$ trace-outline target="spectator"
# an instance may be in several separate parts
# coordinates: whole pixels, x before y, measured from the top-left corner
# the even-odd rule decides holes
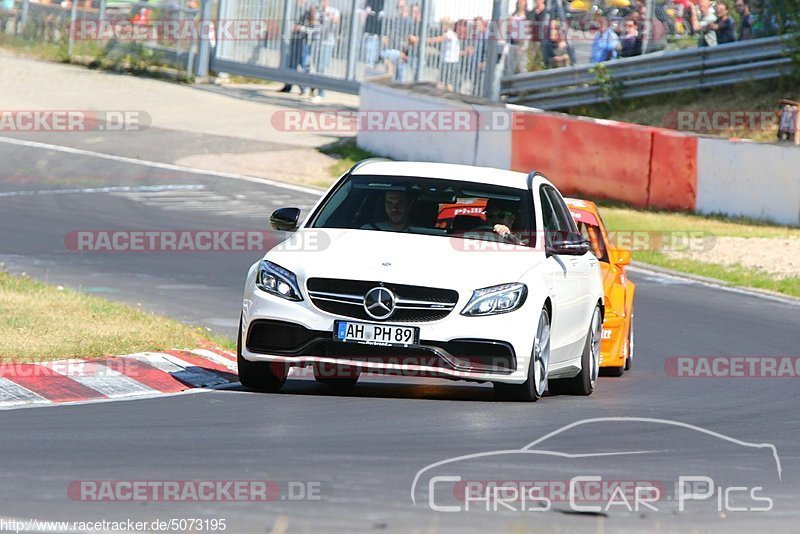
[[[319,22],[319,49],[317,54],[316,71],[321,74],[325,73],[332,59],[338,37],[341,14],[338,9],[330,5],[330,0],[322,0],[318,14]],[[317,89],[315,96],[324,96],[324,91]]]
[[[366,13],[366,18],[364,28],[364,40],[365,60],[368,65],[374,65],[378,60],[380,53],[380,37],[383,33],[384,5],[384,0],[366,0],[364,12]]]
[[[295,24],[290,45],[288,68],[295,71],[299,66],[303,72],[310,73],[310,54],[311,46],[309,41],[313,36],[318,34],[319,26],[319,21],[317,14],[316,7],[312,5],[304,13],[299,24]],[[292,91],[293,84],[288,83],[279,91],[288,93]],[[302,95],[306,92],[306,87],[301,85],[300,89]],[[301,9],[304,4],[298,5]]]
[[[624,32],[621,41],[620,57],[631,57],[643,54],[642,53],[642,37],[639,33],[636,22],[630,18],[625,20],[624,25]]]
[[[753,34],[755,38],[769,36],[777,34],[779,30],[778,20],[774,13],[774,9],[769,2],[765,2],[763,6],[758,0],[751,0],[750,4],[753,15]]]
[[[509,74],[524,73],[528,71],[527,64],[527,48],[529,40],[528,35],[528,22],[526,9],[527,5],[527,0],[517,0],[517,7],[510,19],[509,32],[510,55],[509,58],[510,62],[509,69]]]
[[[531,35],[531,41],[529,45],[529,54],[535,64],[543,60],[542,43],[549,38],[549,23],[550,17],[546,7],[546,0],[536,0],[534,8],[526,13],[526,17],[529,22]]]
[[[16,13],[14,5],[14,0],[0,0],[0,32],[6,32],[6,27],[9,20],[16,16]]]
[[[428,38],[428,43],[441,43],[441,68],[439,80],[443,87],[450,91],[458,91],[460,87],[459,68],[461,53],[461,48],[458,36],[454,30],[454,25],[446,18],[442,20],[442,28],[443,32],[440,36]]]
[[[707,26],[714,31],[716,35],[716,40],[718,45],[735,42],[736,38],[735,31],[735,22],[728,12],[728,5],[721,1],[716,4],[715,9],[717,20]]]
[[[551,22],[548,51],[548,59],[546,62],[547,68],[556,68],[569,66],[574,63],[570,47],[565,38],[565,34],[561,29],[560,21],[555,20]]]
[[[743,0],[736,0],[735,5],[735,9],[739,15],[740,19],[740,22],[738,34],[738,40],[746,40],[754,38],[753,28],[754,18],[753,14],[751,13],[749,5]]]
[[[592,46],[590,61],[592,63],[597,63],[615,59],[618,53],[618,49],[620,45],[618,36],[609,23],[607,17],[600,17],[600,25],[595,34]]]
[[[698,35],[698,47],[717,46],[716,32],[708,26],[716,21],[716,16],[710,0],[700,0],[691,13],[691,25],[693,32]]]

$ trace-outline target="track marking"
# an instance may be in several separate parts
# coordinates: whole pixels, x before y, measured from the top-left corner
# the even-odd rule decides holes
[[[679,273],[665,273],[658,271],[649,269],[645,266],[637,265],[628,268],[631,272],[644,274],[649,276],[671,280],[671,283],[680,283],[675,281],[681,281],[684,283],[702,285],[711,288],[725,291],[746,296],[750,296],[798,307],[800,304],[800,299],[796,299],[788,296],[774,295],[742,287],[732,286],[693,278],[689,275],[684,276]]]
[[[30,196],[92,193],[111,193],[160,192],[181,190],[185,191],[200,190],[205,189],[205,185],[193,184],[188,185],[168,185],[146,186],[113,186],[86,188],[58,189],[46,190],[26,190],[18,191],[0,192],[0,197]]]
[[[307,187],[239,174],[199,169],[180,165],[170,164],[107,154],[83,149],[74,148],[46,143],[4,137],[0,137],[0,143],[33,148],[51,150],[64,153],[91,157],[124,163],[178,172],[227,178],[261,184],[308,194],[318,197],[322,195],[324,191]]]

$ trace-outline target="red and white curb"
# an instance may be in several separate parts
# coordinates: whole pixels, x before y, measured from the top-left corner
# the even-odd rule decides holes
[[[37,363],[22,363],[0,362],[0,409],[70,403],[96,402],[117,399],[175,394],[189,389],[218,387],[238,381],[236,357],[233,353],[218,349],[194,349],[190,350],[169,350],[162,352],[146,352],[110,358],[91,360],[74,359]]]

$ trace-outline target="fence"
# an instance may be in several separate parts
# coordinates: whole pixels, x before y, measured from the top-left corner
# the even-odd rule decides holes
[[[587,61],[596,32],[585,28],[597,11],[600,0],[583,1],[590,9],[582,16],[563,0],[547,0],[542,26],[528,26],[527,16],[510,17],[509,0],[453,0],[173,0],[106,5],[107,0],[65,0],[60,4],[15,0],[13,10],[0,13],[0,29],[32,40],[66,42],[68,56],[86,39],[102,43],[104,57],[173,65],[185,71],[187,79],[214,70],[302,86],[356,93],[362,81],[379,76],[401,82],[434,82],[451,91],[496,99],[501,75],[537,67],[536,58],[567,50],[571,63]],[[779,76],[792,68],[779,38],[768,38],[702,49],[655,53],[603,63],[606,71],[601,84],[593,67],[583,65],[505,76],[501,92],[511,102],[551,109],[602,102],[611,98],[628,98]],[[664,45],[666,33],[676,28],[662,22],[660,33],[649,27],[650,50]],[[646,20],[660,21],[667,16],[660,0],[655,1],[656,8]],[[119,22],[127,24],[128,33],[116,31]],[[134,29],[152,30],[136,37]],[[529,32],[527,39],[516,32]]]
[[[360,81],[381,75],[399,82],[434,82],[449,90],[475,96],[487,96],[487,77],[491,77],[496,88],[502,72],[517,72],[565,64],[550,61],[548,51],[559,51],[558,43],[563,41],[569,51],[570,63],[588,62],[595,30],[589,27],[596,17],[604,14],[598,11],[599,0],[588,1],[586,13],[575,12],[564,0],[546,0],[545,11],[535,23],[527,19],[532,13],[512,15],[517,2],[498,0],[493,12],[493,0],[318,0],[248,0],[219,0],[219,25],[243,21],[262,22],[260,33],[246,38],[220,38],[212,55],[211,70],[351,92],[357,92]],[[653,21],[649,28],[660,28],[655,36],[651,30],[646,52],[666,46],[667,32],[675,32],[675,25],[660,21],[667,16],[661,1],[648,19]],[[619,22],[627,13],[615,11],[611,22]],[[542,46],[528,46],[531,41],[542,42]]]
[[[589,105],[616,99],[623,99],[662,94],[678,91],[727,85],[749,81],[776,78],[791,72],[793,67],[791,59],[785,55],[785,40],[780,37],[770,37],[705,48],[660,52],[641,57],[620,59],[603,63],[607,78],[602,82],[598,82],[598,73],[595,66],[582,66],[506,77],[502,81],[501,90],[509,102],[545,109],[564,109],[572,106]]]
[[[64,47],[64,54],[69,57],[83,52],[108,61],[131,59],[135,61],[147,60],[148,64],[162,64],[174,66],[185,72],[186,78],[191,78],[195,62],[197,32],[180,32],[182,26],[188,23],[194,27],[199,11],[186,5],[186,0],[158,4],[143,2],[127,2],[107,4],[105,0],[80,0],[73,2],[52,3],[48,1],[14,0],[11,9],[0,10],[0,32],[31,41],[57,44]],[[89,43],[91,47],[80,47]]]

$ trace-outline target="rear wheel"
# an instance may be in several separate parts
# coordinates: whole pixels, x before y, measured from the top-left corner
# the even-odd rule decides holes
[[[320,383],[330,386],[340,388],[346,388],[354,386],[357,382],[360,376],[361,372],[360,368],[349,366],[332,364],[318,363],[313,366],[315,380]]]
[[[278,362],[252,362],[245,359],[242,355],[242,321],[240,318],[240,323],[239,332],[237,340],[237,357],[238,373],[240,382],[245,388],[256,391],[263,392],[274,392],[279,390],[285,382],[287,374],[285,365]]]
[[[528,370],[527,380],[522,384],[509,384],[497,382],[493,383],[495,394],[498,399],[531,402],[537,401],[543,395],[547,388],[547,374],[549,366],[550,348],[550,318],[546,307],[541,312],[538,324],[536,337],[534,341],[531,359]]]
[[[557,394],[576,395],[590,395],[594,390],[599,373],[600,347],[602,336],[602,314],[599,305],[594,310],[581,361],[581,370],[575,377],[564,379],[552,380],[550,384],[550,391]]]
[[[630,324],[627,342],[627,346],[625,366],[624,365],[625,370],[630,370],[632,366],[634,350],[634,318],[631,314]]]

